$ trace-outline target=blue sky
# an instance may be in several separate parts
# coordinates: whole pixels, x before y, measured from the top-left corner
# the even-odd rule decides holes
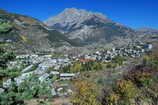
[[[80,8],[96,12],[100,12],[106,15],[111,19],[115,21],[133,28],[147,27],[156,28],[158,29],[158,0],[1,0],[0,3],[0,8],[2,8],[8,11],[17,13],[22,14],[28,15],[43,21],[44,20],[51,16],[52,16],[56,15],[62,11],[66,8],[72,8],[72,7],[76,8]]]

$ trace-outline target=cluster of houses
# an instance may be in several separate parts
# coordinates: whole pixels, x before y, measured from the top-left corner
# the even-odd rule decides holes
[[[133,43],[129,44],[125,47],[119,48],[113,48],[109,50],[103,50],[95,52],[90,54],[86,54],[82,56],[78,57],[73,57],[65,56],[67,57],[60,59],[62,58],[52,58],[52,56],[50,55],[45,55],[41,56],[37,55],[23,55],[17,56],[17,60],[18,58],[21,62],[22,61],[28,65],[28,66],[23,69],[22,72],[25,73],[29,72],[30,70],[34,73],[42,76],[39,78],[43,81],[44,80],[50,75],[54,75],[60,78],[61,79],[70,79],[76,76],[76,74],[70,73],[60,73],[60,69],[64,67],[69,65],[73,65],[73,61],[78,60],[82,61],[80,62],[95,61],[110,62],[114,57],[118,56],[122,56],[133,57],[133,58],[142,56],[145,52],[149,51],[152,49],[152,45],[150,44],[145,44],[141,42],[136,42],[138,43]],[[50,71],[49,73],[47,72]],[[33,69],[35,70],[32,70]]]
[[[52,55],[41,55],[43,56],[37,55],[21,55],[17,56],[17,60],[18,60],[26,64],[27,66],[21,71],[25,73],[30,71],[30,68],[35,74],[39,74],[39,75],[43,74],[47,72],[51,69],[51,71],[57,71],[61,78],[65,78],[67,77],[69,78],[74,76],[76,74],[65,73],[67,74],[60,74],[60,69],[64,67],[69,65],[73,65],[73,62],[78,60],[82,62],[95,61],[110,62],[114,57],[118,56],[122,56],[133,57],[133,58],[142,56],[143,54],[152,49],[152,45],[151,44],[147,44],[140,42],[137,42],[133,43],[129,43],[127,46],[119,48],[114,48],[107,50],[104,49],[104,50],[94,52],[94,53],[82,55],[83,56],[74,56],[76,57],[70,56],[65,56],[65,58],[53,58]],[[34,68],[34,70],[31,69]]]
[[[41,56],[37,55],[20,55],[16,57],[18,59],[24,63],[28,65],[38,65],[38,69],[39,71],[43,71],[44,70],[45,72],[45,68],[47,71],[47,69],[52,68],[55,70],[57,70],[61,67],[63,67],[71,64],[71,62],[69,58],[62,59],[60,58],[52,58],[52,55],[45,55]]]
[[[20,55],[15,59],[18,59],[14,62],[12,62],[12,65],[17,64],[17,62],[22,62],[26,64],[28,66],[24,67],[21,71],[23,73],[19,76],[15,78],[16,84],[19,85],[26,80],[32,75],[38,75],[38,79],[42,82],[48,81],[52,81],[53,80],[54,82],[60,80],[69,80],[76,77],[77,75],[78,74],[70,73],[62,73],[58,70],[63,67],[72,64],[71,60],[68,58],[63,59],[59,58],[52,58],[52,56],[50,55],[39,56],[37,55]],[[51,90],[52,95],[57,95],[59,96],[64,95],[68,95],[68,93],[72,90],[68,89],[65,93],[59,93],[61,92],[63,88],[59,87],[55,88],[52,87],[52,92]],[[3,84],[4,87],[9,87],[11,84],[11,79],[7,79]]]
[[[89,54],[87,54],[83,56],[81,56],[82,59],[81,60],[85,59],[86,60],[93,60],[105,62],[111,62],[111,60],[117,56],[131,57],[134,58],[142,56],[143,54],[151,50],[152,48],[152,44],[146,44],[139,42],[135,43],[128,44],[126,47],[118,48],[113,48],[109,50],[103,50],[99,51]]]
[[[60,73],[60,68],[62,68],[69,65],[72,65],[72,60],[68,58],[52,58],[52,56],[50,55],[45,55],[41,56],[37,55],[19,55],[18,57],[17,55],[17,59],[23,62],[24,64],[25,62],[28,66],[23,69],[22,72],[25,73],[30,72],[30,70],[33,71],[34,74],[42,75],[40,79],[43,81],[44,80],[48,77],[49,77],[49,75],[52,75],[56,76],[61,79],[70,79],[76,76],[75,74],[71,73]],[[32,70],[33,69],[35,70]],[[49,74],[48,73],[49,71]]]

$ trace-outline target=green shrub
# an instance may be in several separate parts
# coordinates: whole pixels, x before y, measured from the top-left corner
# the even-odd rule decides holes
[[[126,59],[122,56],[117,56],[111,60],[113,61],[111,62],[118,64],[119,66],[123,65],[123,63],[125,60]]]
[[[5,92],[1,93],[0,96],[0,105],[24,105],[24,101],[21,96],[20,92],[18,92],[18,88],[15,82],[12,82],[11,86],[8,88],[6,88]]]
[[[51,86],[51,81],[48,81],[42,82],[37,78],[39,77],[35,75],[31,75],[33,76],[30,76],[30,78],[26,80],[20,85],[18,89],[19,89],[20,92],[22,92],[22,97],[25,99],[36,98],[46,96],[46,97],[50,97],[51,95],[50,91],[51,89],[50,84]]]
[[[14,60],[16,58],[15,54],[11,51],[9,51],[2,47],[0,47],[0,68],[4,68],[3,69],[7,68],[7,63],[10,61]]]
[[[12,69],[0,69],[0,80],[3,80],[5,78],[14,78],[20,75],[21,74],[21,70],[16,68]]]
[[[10,22],[0,22],[0,33],[5,33],[11,30],[13,26],[12,25]]]
[[[22,83],[18,86],[16,85],[15,81],[12,81],[12,83],[10,87],[6,89],[6,91],[1,94],[0,95],[0,105],[24,105],[24,101],[27,100],[33,99],[34,98],[51,97],[51,89],[50,84],[51,86],[51,81],[47,82],[49,81],[41,82],[36,75],[31,75],[30,78],[29,78]]]

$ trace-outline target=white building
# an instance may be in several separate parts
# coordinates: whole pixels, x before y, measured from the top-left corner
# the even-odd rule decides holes
[[[67,80],[68,78],[68,80],[73,78],[77,75],[73,73],[61,73],[60,75],[60,79]]]

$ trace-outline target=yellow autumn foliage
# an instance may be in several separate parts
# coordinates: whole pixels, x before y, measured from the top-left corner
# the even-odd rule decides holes
[[[127,97],[129,99],[135,98],[137,96],[138,92],[138,90],[137,89],[131,81],[123,80],[122,80],[118,82],[117,85],[117,89],[119,93],[122,97]]]
[[[87,82],[89,81],[81,80],[77,80],[76,82],[75,80],[74,87],[76,90],[76,91],[73,95],[72,99],[73,101],[72,100],[73,105],[100,105],[99,101],[97,99],[97,93],[95,89],[96,88],[94,84]]]
[[[26,38],[28,37],[22,36],[21,35],[21,39],[25,42],[27,42],[28,39]]]

